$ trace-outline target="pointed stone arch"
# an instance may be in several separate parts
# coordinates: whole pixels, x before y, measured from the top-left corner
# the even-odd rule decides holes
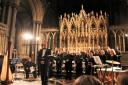
[[[40,0],[28,0],[29,3],[32,11],[33,21],[37,21],[42,22],[42,21],[44,14],[44,10]]]

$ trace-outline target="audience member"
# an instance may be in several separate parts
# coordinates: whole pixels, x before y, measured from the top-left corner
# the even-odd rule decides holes
[[[128,74],[119,74],[117,81],[117,85],[128,85]]]
[[[83,75],[79,77],[74,81],[73,85],[102,85],[102,84],[96,77],[88,75]]]

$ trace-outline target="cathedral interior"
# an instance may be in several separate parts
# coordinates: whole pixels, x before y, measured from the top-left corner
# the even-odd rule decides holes
[[[127,33],[128,35],[127,29],[128,31],[127,25],[128,11],[127,13],[128,8],[127,5],[128,5],[126,0],[95,0],[97,1],[91,0],[75,0],[74,3],[70,0],[71,1],[59,0],[54,1],[52,0],[35,0],[37,1],[31,0],[15,0],[11,1],[5,0],[0,0],[0,18],[1,24],[0,29],[1,27],[1,43],[0,50],[1,54],[5,54],[7,50],[9,40],[11,43],[11,52],[16,52],[18,56],[22,56],[23,57],[29,54],[29,50],[32,50],[32,55],[36,55],[36,51],[40,48],[41,43],[47,43],[47,47],[52,49],[55,50],[56,48],[60,48],[60,49],[69,51],[71,49],[72,51],[76,51],[81,49],[91,48],[95,49],[97,47],[101,45],[101,48],[107,48],[107,46],[112,47],[110,48],[118,49],[123,52],[128,51],[128,44]],[[34,38],[33,40],[22,38],[26,31],[32,34]],[[80,21],[78,22],[72,20],[77,16],[78,18],[79,16]],[[69,32],[69,34],[72,29],[71,35],[65,34],[64,35],[65,31]],[[71,20],[68,24],[67,20],[69,19]],[[76,46],[75,43],[81,43]],[[92,33],[97,32],[97,35]],[[89,17],[90,18],[92,22],[89,21]],[[83,30],[79,29],[83,27]],[[101,29],[101,31],[96,31]],[[69,41],[68,40],[67,42],[68,38],[70,38]],[[34,51],[35,47],[36,49],[34,53]],[[75,23],[79,23],[79,25],[77,24]],[[71,24],[71,28],[70,26],[69,24]],[[74,33],[73,35],[73,31],[74,29]],[[72,44],[73,46],[69,45]],[[99,18],[99,20],[96,19]]]
[[[127,55],[128,47],[128,1],[126,0],[0,0],[0,54],[3,55],[7,54],[9,51],[9,58],[12,59],[12,58],[17,56],[22,58],[31,57],[33,61],[36,61],[37,52],[41,47],[42,43],[45,43],[47,48],[53,49],[51,50],[54,51],[58,49],[65,52],[69,52],[71,53],[85,50],[90,49],[94,50],[98,48],[99,47],[102,49],[106,49],[109,47],[111,48],[120,50],[121,53],[126,53]],[[128,58],[124,58],[127,59],[128,61]]]

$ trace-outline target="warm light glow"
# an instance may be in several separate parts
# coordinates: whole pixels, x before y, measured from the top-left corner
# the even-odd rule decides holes
[[[23,36],[24,39],[27,40],[32,40],[33,39],[33,35],[30,33],[25,33]]]
[[[125,34],[126,37],[128,37],[128,34]]]
[[[40,37],[38,37],[37,36],[36,41],[39,41],[40,39]]]

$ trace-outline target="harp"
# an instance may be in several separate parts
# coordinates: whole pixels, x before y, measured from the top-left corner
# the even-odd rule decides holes
[[[1,76],[0,77],[1,81],[6,81],[11,82],[12,80],[12,75],[11,70],[9,65],[8,67],[8,61],[9,63],[8,58],[8,52],[4,57],[2,67]]]
[[[11,83],[12,83],[12,75],[9,62],[11,61],[9,61],[10,55],[11,42],[9,40],[8,42],[8,49],[6,55],[4,55],[3,64],[2,65],[2,69],[0,77],[2,82],[4,83],[8,83],[6,84]]]

